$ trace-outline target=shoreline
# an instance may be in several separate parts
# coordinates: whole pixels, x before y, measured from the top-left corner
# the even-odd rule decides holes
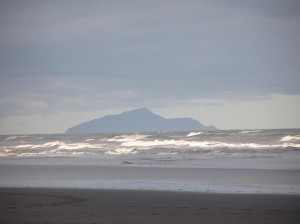
[[[241,157],[226,157],[226,155],[219,157],[213,157],[177,158],[170,158],[167,156],[155,156],[148,158],[136,157],[132,157],[128,155],[117,156],[91,157],[0,157],[0,165],[63,165],[96,166],[113,166],[136,167],[159,168],[200,168],[207,169],[205,168],[230,169],[255,169],[259,170],[263,169],[278,170],[300,170],[300,157],[297,155],[292,155],[288,153],[282,154],[280,158],[278,158],[274,155],[262,154],[256,155],[244,153],[239,155]]]
[[[172,168],[150,167],[114,166],[52,165],[2,165],[0,167],[0,187],[57,188],[98,189],[135,190],[146,190],[188,192],[203,192],[220,193],[243,194],[273,194],[300,195],[300,174],[299,170],[281,170],[259,169],[243,169],[195,168]]]
[[[255,223],[299,223],[300,217],[300,195],[231,194],[159,191],[127,190],[113,190],[58,188],[0,188],[0,223],[65,223],[75,223],[79,224],[84,223],[129,223],[133,224],[138,223],[162,223],[166,224],[171,223],[238,223],[242,224]]]

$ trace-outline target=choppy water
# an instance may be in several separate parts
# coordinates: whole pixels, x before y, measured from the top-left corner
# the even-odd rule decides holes
[[[94,188],[123,189],[147,189],[199,191],[231,192],[229,193],[244,192],[256,193],[261,192],[299,194],[300,146],[300,128],[291,130],[257,130],[202,132],[145,133],[82,135],[54,135],[0,136],[0,156],[1,176],[0,186],[9,187],[41,187],[71,187]],[[264,179],[268,171],[272,177]],[[161,167],[158,169],[150,169],[146,167]],[[172,169],[163,169],[170,166]],[[211,168],[219,170],[206,169],[202,168]]]
[[[0,157],[7,157],[25,158],[32,157],[88,157],[119,156],[124,155],[133,156],[141,156],[145,157],[150,156],[189,156],[196,157],[219,156],[223,155],[225,156],[256,153],[278,155],[285,152],[300,153],[300,129],[291,129],[287,130],[256,130],[200,132],[181,132],[159,133],[147,133],[113,134],[71,135],[32,135],[0,136]]]

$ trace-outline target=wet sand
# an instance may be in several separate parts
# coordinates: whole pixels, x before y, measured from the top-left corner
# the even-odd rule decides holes
[[[170,168],[148,167],[114,166],[102,166],[46,165],[0,165],[0,187],[25,187],[66,188],[99,189],[111,189],[152,190],[170,190],[199,192],[228,193],[279,194],[300,194],[300,174],[299,170],[274,170],[252,169],[212,169],[190,168]]]
[[[107,224],[114,223],[128,223],[132,224],[153,223],[173,224],[180,223],[237,223],[241,224],[248,223],[268,223],[272,224],[281,223],[300,223],[300,195],[246,194],[227,194],[163,191],[127,190],[68,189],[69,188],[0,188],[0,223],[28,223],[32,224],[37,223],[65,223],[103,223]]]

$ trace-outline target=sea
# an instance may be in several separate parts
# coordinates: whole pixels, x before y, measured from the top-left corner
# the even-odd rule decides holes
[[[36,135],[4,135],[0,136],[0,164],[65,164],[131,166],[179,167],[245,168],[286,169],[300,169],[300,129],[277,129],[273,130],[230,130],[208,131],[178,132],[127,133],[101,134],[58,134]]]
[[[172,132],[93,134],[80,134],[14,135],[0,136],[0,187],[27,187],[105,189],[117,189],[179,191],[200,192],[239,193],[300,194],[300,128],[280,130],[235,130]]]

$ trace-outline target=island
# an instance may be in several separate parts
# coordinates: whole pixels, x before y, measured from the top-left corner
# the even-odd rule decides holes
[[[177,118],[167,119],[152,112],[146,108],[142,108],[134,110],[125,112],[115,115],[109,115],[96,119],[79,124],[70,128],[65,132],[68,134],[79,134],[102,133],[120,133],[143,132],[154,132],[187,131],[197,131],[210,130],[208,131],[218,130],[214,125],[205,126],[198,121],[194,119],[186,117],[182,118]]]

